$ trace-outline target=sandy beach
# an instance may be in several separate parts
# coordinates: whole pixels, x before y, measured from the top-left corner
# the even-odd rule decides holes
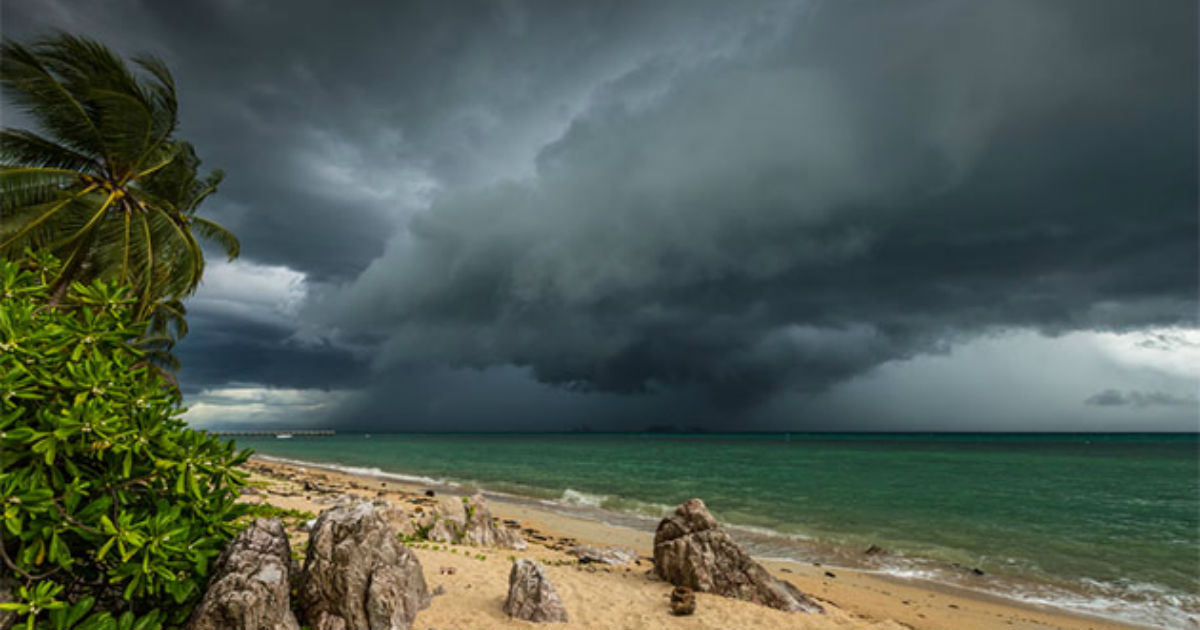
[[[789,581],[819,601],[827,612],[822,615],[783,612],[754,604],[702,593],[697,595],[696,614],[680,618],[669,613],[668,599],[672,586],[653,576],[651,556],[652,537],[645,532],[495,499],[488,501],[493,515],[518,527],[530,547],[522,551],[438,544],[414,547],[430,587],[445,592],[417,616],[414,628],[774,628],[912,628],[916,629],[991,628],[1119,629],[1137,626],[1024,603],[956,587],[847,569],[793,562],[766,560],[762,563],[777,577]],[[402,508],[425,499],[425,486],[355,475],[339,471],[254,458],[247,463],[253,490],[242,499],[316,514],[344,496],[386,501]],[[569,624],[536,624],[508,618],[502,610],[512,558],[530,558],[544,564],[569,613]],[[635,564],[624,566],[581,565],[564,550],[573,543],[634,549],[642,556]],[[294,552],[303,553],[307,537],[300,527],[291,527],[288,532]]]

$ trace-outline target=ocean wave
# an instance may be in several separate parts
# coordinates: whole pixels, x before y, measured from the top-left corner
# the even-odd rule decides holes
[[[590,493],[567,488],[558,497],[539,500],[542,504],[550,506],[562,506],[578,508],[587,508],[608,511],[644,519],[659,519],[673,510],[673,506],[662,504],[642,501],[616,495]]]
[[[933,582],[1028,603],[1136,624],[1166,628],[1193,627],[1192,619],[1200,614],[1200,597],[1153,584],[1127,582],[1113,583],[1082,579],[1072,589],[1048,584],[1027,583],[989,575],[985,587],[964,583],[954,571],[947,570],[945,560],[921,555],[911,556],[898,552],[863,565],[858,546],[839,545],[823,536],[814,536],[753,525],[724,522],[724,526],[758,558],[807,563],[818,559],[833,569],[845,562],[845,568],[906,579]],[[464,482],[386,471],[376,467],[350,466],[255,454],[261,459],[312,468],[464,491],[478,489],[495,499],[523,502],[527,501],[612,525],[646,529],[673,510],[675,506],[567,488],[560,493],[551,489],[520,484]],[[1025,564],[1012,558],[1004,564]],[[834,550],[830,545],[846,548]]]
[[[256,458],[270,461],[311,468],[324,469],[349,474],[380,479],[386,479],[409,483],[414,483],[446,487],[463,487],[459,483],[443,479],[385,471],[377,467],[364,467],[343,465],[255,454]]]
[[[1193,620],[1200,612],[1200,596],[1155,584],[1127,582],[1105,582],[1085,578],[1070,586],[1066,586],[990,576],[984,586],[965,583],[953,572],[925,558],[899,558],[891,557],[872,568],[859,570],[898,578],[932,582],[990,595],[996,595],[1021,602],[1144,626],[1164,628],[1196,627]]]
[[[1176,628],[1195,627],[1195,617],[1200,614],[1200,596],[1171,589],[1156,584],[1125,582],[1114,583],[1091,580],[1082,580],[1083,592],[1078,593],[1054,587],[1027,587],[1014,589],[1004,594],[1010,597],[1027,603],[1051,606],[1088,614],[1138,624],[1147,624],[1163,628]]]
[[[785,532],[770,528],[758,526],[732,523],[723,523],[724,527],[729,530],[743,532],[759,536],[794,541],[813,541],[813,537],[805,534],[794,532]]]

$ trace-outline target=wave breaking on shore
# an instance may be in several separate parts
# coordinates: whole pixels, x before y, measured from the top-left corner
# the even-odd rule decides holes
[[[761,526],[733,522],[724,524],[753,555],[761,559],[858,570],[900,580],[917,581],[1134,624],[1166,628],[1200,627],[1200,597],[1151,584],[1113,583],[1082,578],[1072,585],[1046,583],[1033,576],[977,574],[972,568],[940,558],[909,555],[899,551],[866,555],[860,541],[842,541],[796,532],[784,532]],[[483,483],[469,479],[457,480],[388,471],[378,467],[345,465],[258,454],[254,455],[264,460],[422,486],[438,491],[465,493],[479,491],[492,500],[541,508],[561,514],[652,534],[660,519],[674,508],[670,506],[615,495],[591,493],[569,488],[557,490],[516,483]]]

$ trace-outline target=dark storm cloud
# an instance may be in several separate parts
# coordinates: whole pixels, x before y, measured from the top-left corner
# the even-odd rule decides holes
[[[890,360],[938,350],[951,340],[999,327],[1034,327],[1051,333],[1194,322],[1197,284],[1195,7],[1189,3],[1158,4],[1154,13],[1126,3],[829,3],[795,17],[777,34],[746,30],[733,52],[696,63],[653,57],[600,89],[562,137],[539,152],[535,178],[439,195],[354,283],[314,309],[346,331],[386,335],[379,365],[528,366],[537,380],[579,389],[629,393],[696,385],[737,406],[785,389],[815,390]]]
[[[209,2],[6,2],[4,34],[25,39],[54,27],[88,34],[127,52],[150,50],[169,61],[180,86],[184,135],[195,140],[208,164],[230,173],[214,208],[239,234],[256,260],[298,268],[319,278],[349,278],[382,252],[383,244],[413,211],[425,205],[430,189],[487,177],[517,149],[531,151],[557,133],[594,80],[618,71],[652,41],[682,37],[737,15],[740,9],[727,3],[688,3],[684,16],[670,3],[597,5],[553,2],[356,2],[350,5],[313,0],[276,3]]]
[[[194,391],[230,381],[285,387],[365,388],[335,415],[347,422],[431,426],[499,415],[535,426],[576,423],[726,424],[754,403],[822,390],[892,360],[939,352],[996,329],[1030,328],[1049,333],[1197,323],[1197,8],[1189,0],[974,2],[596,2],[3,2],[3,34],[23,39],[53,26],[93,36],[126,52],[151,50],[166,58],[180,82],[183,128],[207,162],[230,173],[208,208],[242,237],[245,260],[306,273],[305,307],[293,318],[273,319],[199,306],[181,351],[185,383]]]
[[[1139,409],[1150,407],[1195,407],[1198,400],[1194,397],[1182,397],[1163,392],[1151,392],[1133,391],[1123,392],[1113,389],[1106,389],[1086,399],[1085,403],[1092,406],[1107,407],[1131,407]]]
[[[324,345],[306,345],[295,341],[291,330],[230,318],[193,317],[189,318],[190,333],[180,344],[176,353],[182,364],[179,378],[186,395],[232,382],[269,384],[278,387],[327,389],[359,386],[369,376],[364,361],[345,350]]]

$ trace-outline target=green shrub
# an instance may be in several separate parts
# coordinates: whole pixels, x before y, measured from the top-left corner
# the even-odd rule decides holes
[[[273,519],[278,519],[287,527],[297,528],[315,518],[315,514],[309,511],[290,508],[281,508],[268,503],[254,504],[246,504],[245,512],[238,521],[239,528],[243,525],[248,526],[251,521],[256,518]]]
[[[47,257],[21,263],[0,259],[0,508],[4,511],[0,533],[1,575],[13,576],[16,601],[3,607],[19,612],[27,628],[154,628],[181,624],[205,588],[210,563],[236,531],[235,519],[246,510],[234,501],[247,476],[234,468],[249,456],[248,450],[236,454],[233,443],[185,427],[179,395],[138,347],[146,325],[135,322],[129,290],[111,284],[73,285],[59,305],[51,306],[47,284],[60,266]]]

